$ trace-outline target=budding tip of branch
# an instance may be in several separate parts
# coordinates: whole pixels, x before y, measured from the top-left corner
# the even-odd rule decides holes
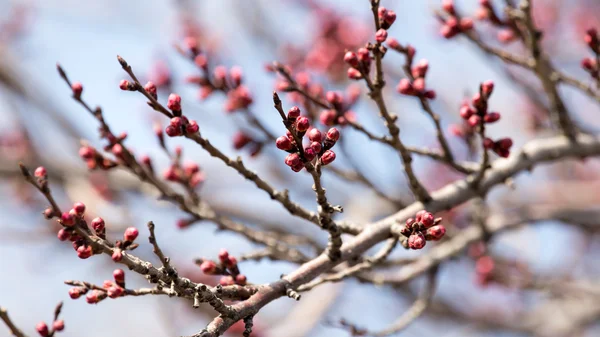
[[[117,55],[117,58],[119,62],[123,68],[127,68],[128,66],[127,62],[119,55]]]
[[[30,175],[29,171],[25,165],[21,162],[19,162],[19,166],[22,174],[23,174],[23,176],[27,178],[31,176]]]

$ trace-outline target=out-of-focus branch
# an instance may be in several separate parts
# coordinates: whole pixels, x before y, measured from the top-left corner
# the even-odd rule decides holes
[[[0,307],[0,318],[6,325],[10,331],[11,335],[17,337],[26,337],[26,336],[12,321],[8,315],[8,311],[4,307]]]

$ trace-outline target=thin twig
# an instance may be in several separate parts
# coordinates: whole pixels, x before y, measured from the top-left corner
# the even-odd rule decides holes
[[[3,307],[0,307],[0,318],[6,325],[10,331],[12,336],[19,337],[28,337],[13,323],[8,314],[8,310]]]

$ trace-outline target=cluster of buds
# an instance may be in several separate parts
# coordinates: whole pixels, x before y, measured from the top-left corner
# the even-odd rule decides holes
[[[421,59],[416,65],[411,68],[411,73],[413,80],[406,78],[401,79],[397,87],[397,91],[401,94],[411,96],[423,97],[429,99],[435,99],[437,93],[433,90],[428,90],[426,87],[425,77],[427,73],[429,65],[427,59]],[[412,56],[411,58],[407,52],[407,63],[412,65]]]
[[[245,286],[247,282],[247,279],[245,275],[241,274],[238,266],[237,259],[229,254],[227,250],[223,249],[218,254],[219,262],[212,261],[214,260],[200,259],[196,260],[196,264],[199,265],[202,272],[207,275],[222,275],[219,284],[223,286],[228,286],[236,284],[241,286]]]
[[[199,165],[193,162],[188,162],[184,164],[180,164],[181,152],[181,148],[177,146],[176,151],[176,156],[174,161],[163,173],[163,177],[167,180],[172,182],[176,182],[186,187],[193,189],[197,187],[205,181],[205,177],[204,173],[200,169]]]
[[[301,111],[296,105],[288,111],[286,125],[290,125],[290,130],[286,131],[286,136],[282,136],[276,139],[276,145],[278,149],[289,152],[284,161],[294,172],[299,172],[304,168],[305,164],[317,160],[323,165],[327,165],[334,161],[336,157],[335,153],[331,149],[339,139],[340,135],[339,131],[335,128],[329,129],[324,137],[322,132],[316,128],[311,128],[309,118],[300,115]],[[309,145],[301,149],[304,135],[308,135]]]
[[[355,52],[349,51],[344,54],[344,60],[350,67],[347,71],[347,75],[349,79],[357,80],[361,79],[369,73],[371,66],[372,59],[370,51],[365,47],[360,47],[355,54]],[[384,35],[387,39],[387,31],[381,29],[379,30],[386,34],[379,34],[380,36]],[[382,42],[386,40],[384,38]]]
[[[68,212],[63,212],[58,220],[58,221],[63,227],[57,232],[57,238],[61,241],[65,241],[69,240],[72,244],[73,248],[77,253],[78,257],[82,259],[87,259],[93,255],[93,250],[91,245],[74,231],[75,227],[78,226],[84,228],[88,228],[84,218],[86,207],[82,202],[76,202]],[[53,210],[49,208],[44,211],[45,218],[53,218]]]
[[[195,120],[189,120],[184,116],[178,116],[171,118],[171,120],[165,129],[165,133],[170,137],[175,137],[197,133],[201,129],[198,125]],[[171,98],[176,99],[181,103],[181,98],[177,94],[172,94],[169,97],[169,102],[171,102]]]
[[[119,263],[122,259],[124,250],[133,250],[138,247],[138,244],[133,241],[138,237],[139,233],[138,229],[134,227],[128,227],[124,232],[123,236],[123,240],[117,240],[115,243],[115,248],[112,255],[112,260]],[[102,228],[103,226],[103,220],[102,222]]]
[[[125,285],[125,272],[121,269],[115,269],[113,273],[113,280],[104,280],[102,287],[96,286],[91,287],[86,284],[83,286],[74,287],[69,290],[69,294],[70,298],[77,299],[86,294],[86,302],[90,304],[97,304],[108,297],[113,299],[124,296],[126,292]]]
[[[589,73],[591,77],[595,79],[600,81],[600,65],[598,61],[600,60],[600,39],[597,31],[595,28],[591,28],[586,31],[584,39],[587,45],[593,53],[594,53],[595,57],[587,57],[582,60],[581,63],[582,68]]]
[[[416,250],[421,249],[426,245],[426,241],[439,241],[445,234],[446,230],[444,226],[439,224],[443,218],[434,218],[433,214],[424,210],[422,210],[416,213],[415,218],[411,218],[407,219],[405,224],[399,232],[408,239],[403,241],[403,245],[407,248]]]
[[[476,16],[478,20],[488,22],[497,27],[501,28],[497,34],[497,39],[501,42],[506,44],[514,41],[518,39],[516,24],[511,20],[503,20],[499,17],[494,9],[490,0],[479,0],[479,8],[477,9]]]
[[[389,10],[384,7],[380,6],[378,9],[378,16],[379,22],[381,29],[386,30],[390,28],[395,21],[396,19],[396,14],[393,10]],[[385,37],[382,41],[377,41],[380,43],[384,41],[385,41]]]
[[[95,148],[89,145],[83,144],[79,150],[79,155],[86,163],[88,169],[93,170],[99,169],[103,170],[107,170],[116,167],[118,164],[114,161],[108,158],[104,157],[102,153],[98,152]],[[123,149],[122,145],[117,142],[113,145],[107,145],[105,148],[112,152],[115,156],[120,157],[123,153]],[[120,136],[126,137],[125,133]],[[118,139],[120,140],[125,139],[120,137]]]
[[[357,100],[360,93],[354,86],[353,89],[349,88],[346,93],[345,98],[341,92],[331,91],[326,92],[325,97],[326,101],[331,105],[332,109],[323,109],[319,115],[319,121],[326,126],[340,125],[342,126],[346,125],[348,121],[353,122],[356,120],[356,115],[350,108]]]
[[[39,335],[43,337],[47,337],[54,336],[55,333],[64,330],[65,324],[64,326],[64,321],[60,319],[57,319],[53,321],[52,326],[50,329],[47,324],[43,321],[38,323],[35,327]]]
[[[443,24],[440,30],[440,34],[447,39],[454,37],[459,34],[463,33],[472,29],[474,24],[472,18],[459,18],[455,9],[453,0],[443,0],[442,5],[443,10],[447,13],[447,17],[442,19]]]
[[[499,112],[488,112],[488,101],[494,89],[494,83],[491,81],[486,81],[480,85],[480,91],[474,95],[470,102],[464,101],[460,109],[460,115],[467,123],[470,128],[475,129],[486,124],[497,122],[501,116]],[[503,138],[497,141],[494,141],[489,138],[485,138],[483,141],[484,148],[493,151],[500,156],[507,158],[510,154],[510,149],[512,146],[512,140],[509,138]]]

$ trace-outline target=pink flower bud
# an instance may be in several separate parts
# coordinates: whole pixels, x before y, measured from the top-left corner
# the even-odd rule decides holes
[[[228,250],[227,250],[223,248],[223,249],[220,250],[218,254],[218,257],[221,262],[224,263],[229,260],[229,254]]]
[[[513,143],[512,139],[510,138],[504,138],[497,141],[496,144],[499,148],[504,150],[508,150],[512,147]]]
[[[301,112],[299,108],[297,106],[293,106],[293,107],[289,109],[287,116],[288,119],[294,120],[299,117]]]
[[[94,158],[95,154],[95,150],[91,147],[87,146],[84,146],[79,149],[79,154],[82,159],[84,159],[89,160]]]
[[[57,236],[60,241],[65,241],[69,239],[71,235],[69,234],[71,233],[64,228],[63,228],[58,231]]]
[[[173,125],[170,125],[165,128],[165,132],[169,137],[173,137],[180,136],[181,134],[180,129],[177,128],[172,126]]]
[[[204,260],[200,266],[201,271],[206,274],[209,275],[215,274],[214,273],[216,269],[216,263],[210,260],[206,260],[205,262]]]
[[[382,43],[385,41],[386,41],[388,34],[386,30],[384,29],[380,29],[376,32],[375,37],[375,39],[377,43]]]
[[[334,142],[338,141],[340,136],[340,132],[335,128],[330,128],[327,133],[326,135],[326,139],[327,139]]]
[[[363,76],[359,70],[355,68],[348,68],[347,73],[348,78],[350,79],[357,80],[362,79]]]
[[[125,281],[125,274],[123,270],[121,269],[115,269],[113,272],[113,277],[115,281],[117,284],[126,282]]]
[[[484,117],[484,122],[487,123],[493,123],[499,120],[501,116],[499,113],[495,112],[489,112],[491,113],[487,113]]]
[[[281,136],[276,139],[276,146],[277,148],[285,151],[290,150],[293,146],[292,142],[286,137],[285,136]]]
[[[117,143],[111,149],[112,153],[116,156],[118,157],[122,157],[124,152],[124,149],[122,145]]]
[[[82,202],[78,202],[74,204],[73,209],[74,209],[76,214],[80,216],[84,213],[86,208],[85,204],[81,203]]]
[[[304,155],[305,159],[309,161],[313,160],[316,156],[316,152],[310,147],[308,147],[304,149]],[[320,143],[316,143],[319,144],[320,147]]]
[[[198,132],[199,130],[199,126],[195,120],[190,120],[188,124],[186,126],[186,133],[190,134],[194,134]]]
[[[325,125],[328,126],[334,125],[336,120],[337,114],[338,113],[334,110],[329,109],[331,110],[323,110],[320,115],[319,118],[320,122]]]
[[[170,110],[175,111],[181,111],[181,98],[178,94],[172,93],[171,93],[168,98],[167,106]]]
[[[128,90],[129,90],[130,82],[124,79],[120,81],[119,86],[120,89],[125,91]]]
[[[156,99],[157,97],[157,88],[155,84],[152,82],[150,81],[145,84],[144,89],[149,94],[154,98]]]
[[[123,295],[124,294],[124,290],[122,287],[118,286],[113,286],[109,288],[108,287],[107,293],[108,297],[113,298],[117,298]]]
[[[193,53],[196,54],[198,51],[199,46],[198,43],[197,39],[195,37],[187,36],[189,37],[185,37],[183,42],[185,47]]]
[[[425,98],[432,100],[434,100],[436,97],[436,91],[432,90],[428,90],[423,94]]]
[[[233,285],[235,284],[234,280],[232,276],[224,276],[220,279],[219,284],[223,286],[228,286]]]
[[[385,7],[381,6],[378,9],[378,17],[380,18],[384,18],[387,12],[387,9]]]
[[[514,41],[516,38],[516,36],[512,29],[505,29],[498,32],[497,37],[500,42],[504,43],[508,43]]]
[[[426,212],[422,214],[420,221],[426,228],[431,227],[434,223],[434,219],[435,221],[433,214],[429,212]]]
[[[385,24],[386,22],[388,26],[391,26],[395,21],[397,16],[396,15],[395,11],[391,10],[388,10],[385,15],[384,18]]]
[[[139,231],[134,227],[130,227],[126,229],[124,233],[124,240],[127,241],[132,242],[136,239],[139,234]]]
[[[446,25],[441,26],[440,31],[440,36],[441,34],[444,38],[449,39],[455,36],[458,32],[456,29],[446,24]]]
[[[292,153],[287,155],[284,161],[286,165],[290,166],[291,167],[298,166],[299,162],[300,164],[300,159],[299,155],[295,153]]]
[[[480,124],[481,120],[481,117],[477,115],[472,115],[468,120],[468,122],[469,126],[474,127]]]
[[[359,61],[369,64],[371,60],[369,50],[365,48],[359,48],[357,52],[357,54]]]
[[[45,178],[47,175],[47,170],[42,166],[41,166],[37,168],[36,169],[34,172],[34,176],[38,178]]]
[[[322,144],[319,142],[311,142],[310,147],[314,152],[316,154],[320,153],[322,149]]]
[[[477,112],[470,107],[466,105],[464,106],[462,106],[460,110],[460,117],[466,120],[468,119],[473,115]]]
[[[99,293],[97,290],[93,290],[86,295],[86,302],[90,304],[94,304],[99,302]]]
[[[400,94],[409,95],[413,95],[414,93],[414,89],[409,79],[403,78],[405,79],[401,79],[396,89]]]
[[[417,92],[423,92],[425,89],[425,82],[424,78],[417,78],[413,81],[412,86]]]
[[[82,84],[79,82],[73,82],[71,86],[71,87],[74,97],[78,98],[81,96],[83,89]]]
[[[111,257],[114,262],[118,262],[122,260],[123,255],[122,254],[122,250],[120,249],[115,249],[111,256]]]
[[[489,96],[492,94],[494,87],[494,82],[490,80],[489,80],[481,84],[483,93],[487,96]]]
[[[408,240],[408,247],[415,250],[422,249],[426,244],[426,240],[423,234],[419,232],[418,232],[411,235],[410,236]]]
[[[199,67],[203,69],[206,69],[208,65],[208,61],[206,56],[202,54],[198,54],[194,59],[194,63]]]
[[[321,157],[321,161],[322,165],[327,165],[331,163],[335,160],[336,157],[335,152],[334,152],[330,150],[326,150]]]
[[[77,248],[77,254],[80,259],[85,259],[89,258],[92,254],[92,247],[88,245],[82,245]]]
[[[315,142],[322,142],[322,135],[321,131],[315,128],[312,128],[308,133],[308,137],[310,141]]]
[[[246,276],[242,274],[237,274],[239,275],[236,275],[235,281],[238,285],[245,286],[247,282],[247,278]]]
[[[71,299],[76,299],[80,297],[81,296],[81,292],[79,288],[73,288],[69,289],[69,292],[68,292]]]
[[[401,49],[402,47],[396,38],[388,37],[386,41],[387,46],[392,49]]]
[[[336,105],[341,104],[342,102],[342,97],[340,93],[335,91],[328,91],[326,94],[326,100],[330,103]]]
[[[428,61],[425,59],[421,59],[423,60],[420,60],[414,68],[413,67],[412,73],[414,77],[425,77],[426,74],[428,69]]]
[[[308,118],[306,117],[301,116],[296,119],[296,124],[295,122],[296,130],[299,132],[303,132],[307,131],[310,126],[310,122]]]
[[[46,337],[49,335],[49,331],[48,327],[45,322],[39,322],[36,326],[36,330],[42,337]]]
[[[70,227],[74,226],[75,222],[73,215],[68,212],[63,212],[61,216],[61,221],[64,226],[69,227]]]
[[[582,68],[586,70],[591,71],[595,70],[596,66],[596,62],[593,58],[589,57],[588,58],[584,58],[581,62],[581,64]]]
[[[242,71],[241,67],[237,66],[235,66],[230,69],[230,76],[235,85],[235,86],[239,86],[242,80]]]
[[[427,229],[426,234],[427,237],[434,241],[437,241],[441,239],[444,235],[446,231],[445,227],[442,225],[437,225]]]
[[[442,2],[442,6],[443,10],[447,12],[448,14],[455,15],[455,11],[454,4],[453,0],[443,0]]]
[[[344,61],[353,67],[358,67],[359,63],[359,61],[357,55],[353,52],[349,51],[345,53],[344,57]]]

